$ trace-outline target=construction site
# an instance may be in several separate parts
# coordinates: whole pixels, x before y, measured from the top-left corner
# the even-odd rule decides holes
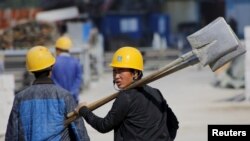
[[[250,45],[250,20],[243,20],[242,13],[249,11],[250,2],[243,0],[236,2],[232,0],[225,0],[201,1],[189,0],[149,1],[142,4],[135,2],[133,7],[129,7],[131,0],[118,3],[114,0],[92,1],[85,1],[75,0],[71,2],[67,0],[50,3],[45,0],[24,2],[14,1],[0,2],[0,106],[1,115],[0,126],[0,141],[4,141],[7,125],[15,95],[24,89],[32,85],[35,79],[32,73],[28,72],[26,66],[26,54],[31,47],[40,45],[47,47],[54,55],[56,54],[55,45],[56,39],[63,35],[69,36],[72,40],[73,46],[70,50],[70,54],[81,61],[83,73],[79,102],[87,102],[89,105],[118,91],[113,84],[112,71],[110,64],[113,55],[118,48],[125,46],[134,46],[143,54],[144,67],[142,83],[145,83],[160,90],[163,96],[178,118],[179,127],[175,141],[204,141],[208,140],[208,125],[248,125],[250,121],[248,110],[250,106],[250,69],[249,65],[250,59],[248,49]],[[85,122],[86,128],[91,141],[114,140],[114,130],[104,134],[99,132]],[[105,117],[111,108],[114,100],[110,100],[92,111],[98,116]],[[212,8],[216,9],[214,13],[207,9]],[[182,9],[186,12],[181,12],[175,9]],[[149,8],[145,11],[140,11],[145,8]]]

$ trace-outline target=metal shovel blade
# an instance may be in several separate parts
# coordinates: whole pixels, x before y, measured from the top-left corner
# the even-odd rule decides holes
[[[234,33],[235,38],[236,38],[239,45],[237,46],[236,50],[233,51],[225,55],[218,59],[214,62],[210,63],[209,65],[213,72],[214,71],[215,71],[228,62],[237,57],[245,53],[246,51],[245,46],[243,46],[235,34]],[[232,30],[230,26],[229,26],[231,30]]]
[[[196,32],[188,36],[187,38],[190,44],[193,49],[193,51],[198,58],[199,58],[200,62],[203,66],[213,63],[227,54],[235,50],[236,50],[239,45],[239,43],[236,37],[224,19],[225,18],[219,17],[212,22],[208,24],[208,25]]]

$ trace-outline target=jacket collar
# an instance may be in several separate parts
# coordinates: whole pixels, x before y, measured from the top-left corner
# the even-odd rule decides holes
[[[33,83],[32,85],[41,84],[54,84],[54,82],[52,81],[53,80],[47,77],[40,77],[42,78],[37,78]]]
[[[60,56],[70,56],[70,53],[66,52],[63,52],[58,55]]]

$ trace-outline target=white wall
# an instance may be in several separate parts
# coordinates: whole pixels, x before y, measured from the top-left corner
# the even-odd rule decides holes
[[[246,26],[244,29],[245,43],[246,48],[245,67],[245,91],[246,99],[249,100],[250,100],[250,64],[249,66],[250,62],[250,50],[249,52],[250,48],[250,26]]]
[[[1,110],[0,115],[0,136],[4,135],[6,130],[8,120],[11,109],[13,104],[14,96],[14,91],[15,87],[14,76],[13,74],[0,74],[0,112]]]

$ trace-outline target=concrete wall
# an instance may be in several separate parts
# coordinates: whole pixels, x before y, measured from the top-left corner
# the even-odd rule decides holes
[[[14,91],[15,87],[14,76],[13,74],[0,74],[0,112],[1,110],[0,115],[0,136],[3,136],[5,133],[9,116],[13,103],[14,97]]]
[[[165,8],[168,14],[170,15],[171,29],[172,32],[176,32],[178,24],[184,22],[197,22],[198,20],[199,14],[198,9],[198,5],[196,1],[190,0],[186,0],[188,1],[171,1],[167,2],[167,4]]]

